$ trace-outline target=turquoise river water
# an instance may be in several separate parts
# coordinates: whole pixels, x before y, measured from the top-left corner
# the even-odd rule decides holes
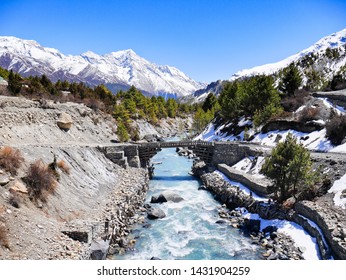
[[[138,224],[133,230],[133,236],[136,240],[135,247],[121,256],[114,257],[117,259],[129,259],[146,260],[154,257],[166,260],[232,260],[239,259],[243,260],[260,259],[259,247],[251,244],[250,238],[242,236],[240,231],[231,227],[229,223],[221,224],[215,222],[220,219],[217,212],[220,205],[209,192],[197,189],[201,184],[199,180],[189,174],[193,160],[178,156],[173,147],[172,149],[164,149],[153,158],[153,162],[163,162],[155,166],[154,176],[150,183],[146,202],[150,203],[151,195],[158,195],[165,190],[170,190],[182,196],[184,200],[178,203],[168,202],[160,204],[151,204],[155,207],[161,208],[166,214],[165,218],[157,220],[147,220],[152,225],[148,228]]]

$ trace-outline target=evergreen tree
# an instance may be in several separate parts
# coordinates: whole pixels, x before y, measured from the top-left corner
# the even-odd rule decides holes
[[[217,105],[218,101],[214,94],[213,93],[209,93],[202,106],[202,108],[206,113],[208,110],[212,111]]]
[[[11,70],[10,71],[8,78],[8,87],[9,91],[13,94],[18,94],[20,92],[21,88],[21,78],[19,74],[15,73]]]
[[[237,116],[238,116],[240,105],[239,107],[239,103],[238,94],[237,96],[239,86],[238,82],[227,82],[224,86],[220,94],[219,101],[221,107],[220,114],[222,118],[226,121],[231,121]]]
[[[297,89],[302,85],[302,78],[300,73],[298,69],[294,63],[292,62],[291,64],[282,71],[282,76],[281,80],[279,84],[279,89],[286,94],[290,96],[294,94]]]
[[[129,141],[130,138],[125,125],[122,121],[118,122],[117,129],[117,134],[120,142],[125,142]]]
[[[312,169],[312,164],[309,151],[300,144],[299,145],[292,134],[288,134],[284,142],[280,142],[272,151],[270,157],[266,158],[261,170],[262,173],[274,181],[273,189],[279,198],[280,203],[292,195],[295,195],[299,189],[300,190],[311,183],[314,176]]]

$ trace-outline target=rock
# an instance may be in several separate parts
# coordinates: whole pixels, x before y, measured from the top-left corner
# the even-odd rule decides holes
[[[276,237],[277,239],[277,235],[278,236],[276,232],[272,232],[271,234],[270,232],[270,237],[273,241]]]
[[[150,260],[162,260],[160,258],[156,257],[151,257]]]
[[[28,191],[26,187],[23,183],[18,180],[16,180],[12,185],[9,190],[12,193],[28,193]]]
[[[161,209],[155,208],[151,208],[153,209],[148,210],[147,214],[149,219],[160,219],[166,217],[166,215]]]
[[[255,233],[259,232],[260,228],[261,221],[260,220],[250,219],[245,219],[244,222],[244,227],[247,231],[251,232],[255,232]]]
[[[90,258],[93,260],[103,260],[106,258],[109,247],[109,243],[107,241],[101,240],[93,240],[91,244],[90,249],[91,253],[90,254]]]
[[[224,220],[218,220],[217,219],[216,224],[224,224],[227,222]]]
[[[202,185],[197,189],[200,190],[208,190],[206,186]]]
[[[151,201],[151,203],[161,203],[170,201],[175,203],[179,202],[183,200],[183,198],[177,194],[171,191],[163,191],[158,197],[154,196],[152,196]]]
[[[10,178],[8,176],[4,175],[0,175],[0,186],[3,186],[9,183],[10,182]]]
[[[265,234],[267,233],[271,233],[277,230],[277,227],[275,226],[268,226],[266,227],[261,231]]]
[[[68,131],[72,126],[73,122],[71,116],[69,114],[62,112],[57,122],[58,127],[63,130]]]

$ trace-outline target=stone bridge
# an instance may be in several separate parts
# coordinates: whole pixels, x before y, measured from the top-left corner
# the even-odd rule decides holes
[[[188,147],[189,149],[193,150],[196,156],[207,163],[217,164],[222,163],[232,165],[247,156],[254,156],[263,155],[265,149],[256,145],[252,145],[247,143],[233,142],[218,142],[196,141],[171,141],[169,142],[157,142],[116,145],[100,147],[107,157],[115,163],[125,167],[129,166],[134,167],[148,167],[151,159],[155,155],[164,148]]]

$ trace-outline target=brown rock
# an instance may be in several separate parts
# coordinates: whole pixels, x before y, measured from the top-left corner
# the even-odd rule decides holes
[[[65,130],[69,130],[72,126],[73,122],[71,116],[69,114],[62,112],[57,122],[58,127],[61,129]]]
[[[17,180],[16,180],[10,188],[9,191],[12,193],[20,192],[21,193],[28,193],[28,191],[25,185],[21,182]]]

